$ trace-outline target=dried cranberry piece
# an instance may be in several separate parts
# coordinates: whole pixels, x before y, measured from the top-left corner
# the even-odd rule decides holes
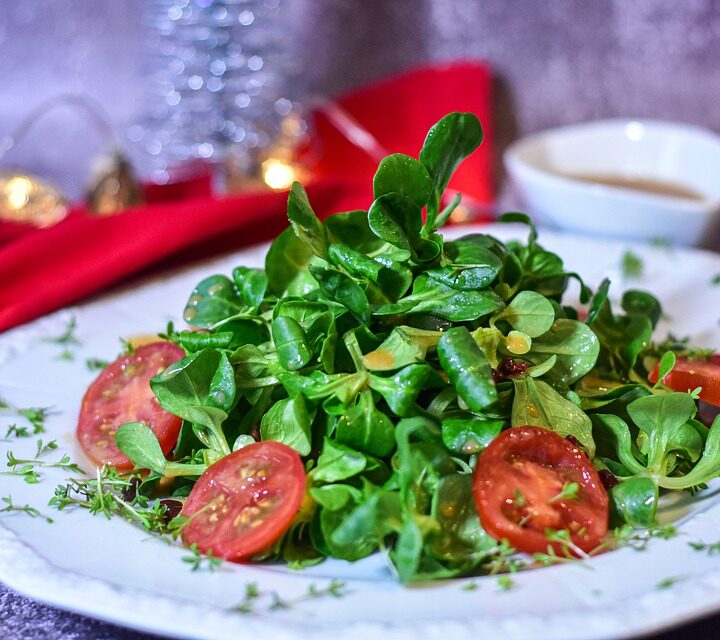
[[[523,374],[528,369],[529,363],[525,361],[506,357],[500,363],[497,370],[493,369],[493,378],[496,383],[504,380],[508,378],[516,377]]]
[[[709,428],[715,419],[720,413],[720,407],[705,402],[701,400],[698,403],[697,419]]]
[[[121,493],[122,497],[125,502],[132,503],[135,499],[137,495],[137,490],[141,480],[137,477],[132,477],[129,482],[128,486],[122,489]]]
[[[604,470],[599,470],[598,474],[605,489],[609,491],[613,487],[619,483],[619,481],[609,470],[603,469]]]
[[[573,436],[572,435],[568,435],[564,438],[568,441],[574,446],[576,447],[581,448],[580,442]]]
[[[165,510],[163,514],[165,522],[167,523],[169,522],[178,515],[179,515],[182,510],[183,504],[181,501],[173,499],[163,499],[159,501],[161,506],[165,507]]]

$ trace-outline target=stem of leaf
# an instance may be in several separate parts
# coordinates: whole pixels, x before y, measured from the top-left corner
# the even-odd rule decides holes
[[[461,194],[458,193],[448,205],[441,211],[436,220],[434,226],[436,230],[444,226],[454,211],[461,202],[462,198]]]
[[[357,372],[366,372],[366,368],[363,359],[363,355],[356,336],[353,330],[344,333],[343,340],[356,368]]]
[[[436,227],[436,223],[440,202],[440,193],[435,189],[427,205],[427,212],[426,221],[422,229],[422,235],[426,237],[434,231]]]
[[[220,452],[223,456],[231,453],[231,450],[226,438],[221,428],[215,426],[211,431],[211,433],[213,444],[212,448]]]
[[[207,465],[201,464],[188,464],[169,462],[163,467],[163,476],[166,477],[193,476],[199,476],[207,470]]]
[[[211,427],[207,425],[193,424],[193,430],[196,436],[205,446],[222,454],[223,456],[229,454],[231,451],[221,427],[215,426]]]

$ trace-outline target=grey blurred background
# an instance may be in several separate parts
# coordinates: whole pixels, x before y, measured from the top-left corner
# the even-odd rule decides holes
[[[490,63],[499,78],[497,132],[500,140],[559,124],[611,116],[642,116],[680,120],[720,130],[720,1],[710,0],[281,0],[281,15],[278,25],[301,70],[294,89],[305,97],[315,95],[332,96],[350,88],[424,62],[478,57]],[[104,106],[122,137],[149,109],[144,65],[147,59],[146,0],[0,0],[0,138],[11,133],[29,110],[51,96],[65,91],[83,92],[97,99]],[[103,149],[103,141],[76,112],[61,108],[44,117],[1,164],[13,164],[55,180],[72,195],[79,194],[92,158]],[[128,140],[130,154],[139,153]]]

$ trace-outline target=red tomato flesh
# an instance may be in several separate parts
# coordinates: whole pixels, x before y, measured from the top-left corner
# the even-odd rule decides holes
[[[120,470],[130,470],[134,465],[117,447],[114,434],[118,427],[127,422],[142,422],[149,426],[158,438],[163,452],[167,455],[175,445],[182,422],[180,418],[160,408],[148,381],[172,364],[186,356],[181,347],[169,342],[155,342],[137,348],[133,353],[122,356],[106,367],[89,387],[82,402],[77,429],[77,438],[87,457],[98,465],[108,464]]]
[[[608,531],[609,499],[597,472],[583,452],[568,441],[550,430],[535,426],[517,426],[503,432],[479,455],[473,481],[473,490],[476,506],[482,525],[491,536],[498,540],[506,539],[515,549],[528,553],[544,553],[550,545],[558,554],[566,554],[566,546],[558,542],[549,542],[545,533],[546,529],[569,531],[572,543],[587,553],[595,548]],[[573,498],[558,498],[566,483],[578,483],[579,489]]]
[[[672,371],[663,378],[663,383],[675,391],[684,392],[691,391],[702,386],[699,398],[705,402],[720,407],[720,354],[713,354],[709,360],[689,360],[678,358]],[[658,379],[658,364],[648,375],[649,381],[654,384]]]
[[[252,556],[268,548],[284,534],[299,511],[304,496],[306,477],[304,468],[298,452],[283,444],[272,440],[251,444],[222,458],[208,468],[195,484],[184,506],[183,515],[190,518],[182,533],[185,544],[195,544],[202,553],[211,553],[215,556],[238,562],[250,560]]]

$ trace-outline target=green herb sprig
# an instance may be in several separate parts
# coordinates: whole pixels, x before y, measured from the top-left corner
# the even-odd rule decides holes
[[[140,476],[135,474],[121,474],[111,467],[105,465],[98,468],[94,478],[72,478],[56,487],[49,504],[60,511],[73,508],[87,509],[90,513],[103,515],[107,518],[119,516],[142,527],[145,531],[177,537],[187,521],[180,515],[169,520],[167,507],[161,500],[151,499],[145,496],[137,490],[140,482]]]
[[[68,454],[64,454],[61,458],[55,461],[49,461],[42,459],[46,454],[57,449],[58,446],[55,440],[45,442],[42,440],[38,440],[36,446],[34,457],[30,458],[18,458],[13,452],[9,451],[6,453],[7,459],[7,466],[11,470],[0,472],[0,474],[7,475],[13,475],[22,477],[27,484],[36,484],[41,480],[40,469],[49,469],[54,468],[76,473],[83,473],[82,469],[75,463],[72,462]]]
[[[0,501],[5,505],[0,507],[0,514],[21,513],[33,518],[41,517],[44,518],[47,523],[53,523],[53,519],[42,514],[40,510],[27,504],[21,505],[15,504],[11,496],[4,496],[0,497]]]
[[[15,405],[4,399],[0,398],[0,415],[4,414],[25,419],[29,424],[32,429],[32,432],[24,425],[19,426],[14,423],[9,425],[6,430],[5,439],[13,437],[23,438],[32,435],[37,435],[45,432],[46,421],[52,410],[52,407],[20,407]]]
[[[72,361],[75,357],[73,349],[81,344],[76,335],[77,325],[77,320],[75,316],[71,316],[68,320],[65,328],[62,333],[54,337],[45,337],[41,341],[62,347],[62,351],[55,359]]]
[[[309,584],[305,594],[292,598],[281,597],[277,591],[263,592],[255,582],[247,583],[244,599],[230,610],[245,614],[251,614],[264,613],[293,608],[307,601],[326,597],[341,598],[349,593],[345,581],[334,579],[324,586],[319,586],[314,583]]]

